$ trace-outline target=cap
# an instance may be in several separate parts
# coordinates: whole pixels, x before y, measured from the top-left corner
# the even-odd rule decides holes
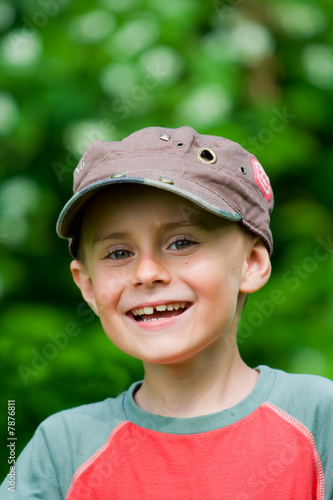
[[[273,195],[269,179],[259,161],[237,143],[223,137],[200,134],[190,127],[185,126],[175,129],[156,127],[150,127],[137,131],[120,141],[94,141],[87,149],[74,172],[74,194],[61,211],[57,224],[57,232],[60,237],[70,239],[70,251],[75,258],[77,250],[77,242],[80,231],[80,221],[84,208],[90,198],[106,186],[115,185],[115,190],[120,183],[142,184],[169,191],[191,201],[200,207],[219,216],[234,221],[238,221],[248,229],[262,238],[271,254],[273,246],[272,236],[269,226],[271,212],[273,208]]]

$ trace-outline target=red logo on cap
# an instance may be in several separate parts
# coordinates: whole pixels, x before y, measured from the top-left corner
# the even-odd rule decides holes
[[[252,156],[251,159],[252,164],[254,172],[254,179],[256,183],[259,187],[263,194],[265,199],[269,202],[271,198],[272,194],[272,191],[269,179],[263,168],[256,158]]]

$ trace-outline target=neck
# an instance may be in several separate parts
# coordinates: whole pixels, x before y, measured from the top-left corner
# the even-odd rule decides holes
[[[231,356],[229,352],[227,358],[222,360],[216,347],[212,346],[212,352],[206,357],[199,356],[186,362],[166,365],[145,364],[145,375],[143,384],[135,395],[136,404],[144,410],[158,415],[181,418],[193,417],[217,412],[234,406],[248,395],[254,387],[258,377],[258,373],[247,366],[242,360],[236,346]],[[212,353],[216,357],[212,361]]]

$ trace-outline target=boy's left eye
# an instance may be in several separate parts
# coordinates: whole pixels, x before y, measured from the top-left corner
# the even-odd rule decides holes
[[[181,250],[186,249],[194,244],[194,242],[190,240],[186,239],[180,239],[175,241],[170,245],[169,249],[174,250]]]

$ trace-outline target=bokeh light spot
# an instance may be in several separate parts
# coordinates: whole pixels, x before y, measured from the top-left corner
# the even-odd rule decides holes
[[[112,14],[104,10],[95,10],[91,12],[76,18],[72,23],[70,27],[70,35],[75,42],[83,44],[94,44],[99,42],[107,37],[114,31],[116,24],[116,19]]]
[[[148,13],[144,13],[133,20],[129,21],[119,28],[119,29],[115,34],[110,41],[109,47],[113,55],[119,56],[122,55],[134,55],[146,48],[158,40],[160,33],[160,29],[159,22],[156,16]]]
[[[175,50],[170,47],[164,46],[156,46],[142,54],[139,60],[139,63],[143,71],[152,73],[160,77],[160,80],[164,83],[171,84],[177,81],[182,73],[184,68],[184,62],[180,55]]]
[[[288,0],[288,2],[279,2],[272,6],[272,13],[274,13],[274,21],[278,23],[281,27],[291,38],[298,39],[306,39],[322,32],[327,27],[327,22],[324,14],[317,3],[309,3],[297,0],[293,1]]]
[[[180,104],[177,110],[177,114],[181,119],[181,123],[188,123],[195,128],[203,129],[214,125],[218,125],[225,122],[229,118],[232,107],[232,101],[230,96],[220,85],[207,85],[207,86],[196,89]]]
[[[28,234],[29,229],[28,218],[29,214],[37,210],[40,200],[40,190],[37,184],[33,180],[24,177],[18,176],[5,181],[0,188],[0,230],[1,242],[5,245],[10,247],[18,245],[24,241]]]
[[[107,125],[105,120],[100,122],[96,121],[90,121],[81,121],[73,123],[66,128],[64,132],[64,141],[65,147],[71,151],[77,158],[81,157],[91,143],[96,140],[116,140],[113,134],[113,129],[111,124],[107,123]]]
[[[14,130],[18,123],[20,115],[19,109],[13,97],[9,93],[5,92],[0,92],[0,137],[8,134]]]
[[[122,92],[128,92],[137,84],[138,80],[138,76],[135,70],[133,65],[122,63],[112,63],[104,68],[100,75],[100,82],[102,88],[106,94],[118,94]]]
[[[313,84],[318,87],[326,89],[333,89],[333,48],[329,46],[318,44],[311,44],[304,48],[302,59],[305,74],[308,80]]]
[[[41,38],[38,33],[23,28],[13,30],[4,37],[0,47],[0,56],[5,66],[16,68],[27,68],[35,64],[39,59],[42,53],[43,48]]]
[[[230,43],[230,49],[234,55],[235,59],[240,61],[248,65],[255,65],[265,58],[269,56],[274,52],[275,42],[269,30],[263,26],[257,23],[249,21],[240,21],[232,30],[230,34],[229,45]]]

